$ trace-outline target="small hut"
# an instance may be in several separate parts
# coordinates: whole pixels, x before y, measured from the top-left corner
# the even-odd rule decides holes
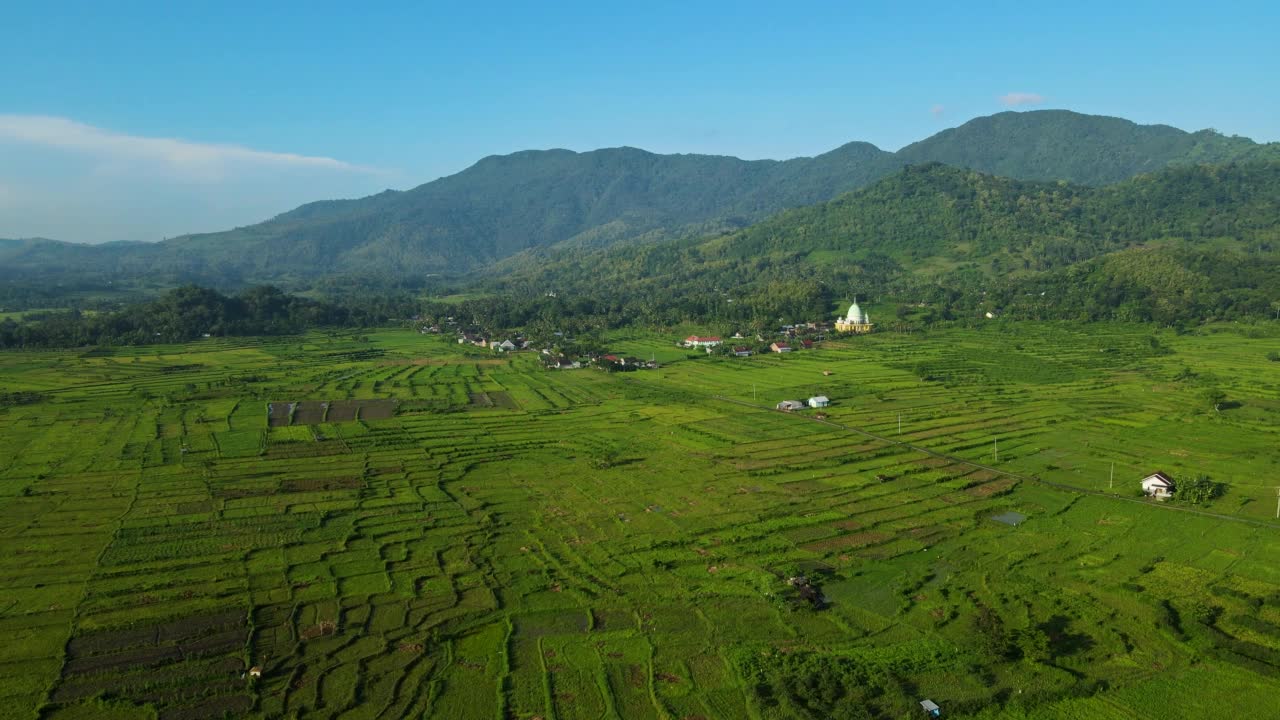
[[[941,718],[941,711],[939,706],[930,699],[926,699],[919,702],[922,708],[928,717],[935,718]]]

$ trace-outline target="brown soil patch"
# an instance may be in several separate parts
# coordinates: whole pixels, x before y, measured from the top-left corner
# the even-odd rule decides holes
[[[816,552],[853,548],[859,548],[886,541],[890,536],[884,533],[873,531],[868,531],[859,533],[851,534],[807,544],[801,547]]]
[[[1016,479],[1005,477],[1003,479],[991,482],[964,490],[965,493],[975,497],[987,497],[1016,485],[1018,481]]]
[[[181,502],[177,504],[175,509],[178,514],[186,514],[205,513],[213,510],[213,504],[212,500],[202,500],[204,501]]]
[[[289,479],[282,481],[280,488],[281,492],[300,492],[354,489],[362,488],[364,483],[360,477],[330,477],[324,478]]]
[[[308,640],[323,636],[331,635],[336,632],[336,621],[326,620],[305,629],[300,634],[300,638],[304,640]]]

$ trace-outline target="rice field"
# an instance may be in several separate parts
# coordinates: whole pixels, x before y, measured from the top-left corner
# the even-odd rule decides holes
[[[619,351],[667,361],[659,372],[544,371],[530,353],[498,358],[400,329],[353,337],[319,333],[284,339],[209,339],[188,345],[0,354],[0,389],[40,392],[38,402],[0,408],[0,558],[0,715],[16,717],[303,718],[787,718],[912,716],[929,696],[952,718],[1205,717],[1206,709],[1270,707],[1280,672],[1280,524],[1274,521],[1280,422],[1280,366],[1266,359],[1280,335],[1262,328],[1215,328],[1183,337],[1138,326],[1043,324],[859,337],[784,356],[690,359],[662,335],[618,336]],[[1228,490],[1200,515],[1134,498],[1139,479],[1158,469],[1181,479],[1206,474]],[[830,396],[825,418],[770,410],[778,400]],[[1202,400],[1205,387],[1221,388],[1228,400],[1217,411]]]

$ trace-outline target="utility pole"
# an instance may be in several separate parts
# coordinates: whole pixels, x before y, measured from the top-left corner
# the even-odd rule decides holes
[[[1109,489],[1114,490],[1114,461],[1111,464]]]
[[[902,417],[901,413],[899,413],[898,418],[898,434],[900,435],[902,432]]]
[[[998,457],[998,438],[993,438],[994,458],[995,462],[998,462],[999,458]]]
[[[1280,486],[1277,489],[1277,507],[1276,518],[1280,520]]]

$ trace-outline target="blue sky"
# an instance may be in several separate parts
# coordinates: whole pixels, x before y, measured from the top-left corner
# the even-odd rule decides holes
[[[778,158],[817,154],[854,139],[892,150],[979,115],[1010,109],[1064,108],[1192,129],[1210,127],[1262,141],[1280,141],[1280,45],[1274,37],[1280,14],[1276,3],[907,3],[701,2],[401,3],[286,3],[191,2],[59,3],[6,0],[0,33],[0,186],[0,237],[44,236],[77,241],[144,240],[253,223],[310,200],[365,195],[388,187],[403,189],[464,168],[485,155],[529,148],[635,146],[658,152],[688,152]]]

